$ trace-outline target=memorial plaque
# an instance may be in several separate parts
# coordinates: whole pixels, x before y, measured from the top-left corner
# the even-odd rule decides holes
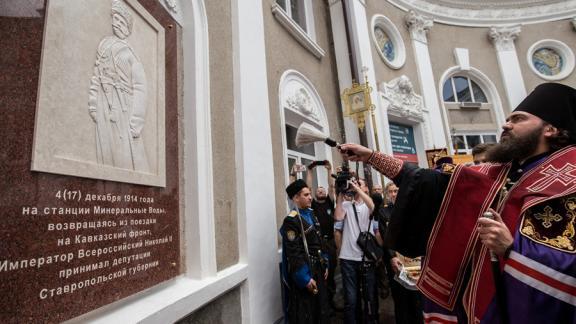
[[[2,114],[0,144],[0,287],[0,323],[55,323],[70,319],[144,290],[178,275],[181,271],[180,258],[178,136],[178,70],[179,27],[157,0],[104,1],[100,0],[40,0],[12,1],[0,5],[0,110]],[[117,128],[117,132],[105,133],[94,124]],[[56,166],[61,169],[46,169],[37,165]],[[39,165],[32,161],[42,155]],[[113,136],[127,141],[121,144]],[[114,97],[106,97],[109,89]]]

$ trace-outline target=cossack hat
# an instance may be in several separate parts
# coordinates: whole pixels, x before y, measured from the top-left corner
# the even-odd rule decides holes
[[[453,164],[453,158],[449,156],[437,156],[436,158],[435,156],[434,169],[440,171],[441,171],[444,164]]]
[[[289,198],[291,199],[303,189],[308,187],[306,183],[306,182],[301,179],[298,179],[286,187],[286,192]]]
[[[557,128],[567,130],[572,141],[576,141],[576,89],[562,84],[554,83],[544,83],[539,85],[518,105],[514,111],[520,111],[529,113],[538,117]]]

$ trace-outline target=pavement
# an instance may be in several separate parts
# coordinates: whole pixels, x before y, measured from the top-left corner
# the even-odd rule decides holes
[[[380,293],[382,289],[379,289],[379,322],[383,324],[391,324],[395,323],[394,308],[394,303],[386,283],[383,295]],[[339,266],[337,269],[335,278],[337,290],[334,300],[335,304],[341,307],[342,310],[333,311],[331,322],[337,324],[344,323],[343,319],[344,317],[343,309],[344,303],[342,285],[341,276],[339,272]]]

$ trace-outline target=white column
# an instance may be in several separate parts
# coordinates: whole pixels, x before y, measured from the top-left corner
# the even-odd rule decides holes
[[[514,43],[514,41],[518,36],[521,30],[520,26],[506,26],[502,27],[492,27],[489,32],[489,36],[493,43],[496,49],[498,62],[510,108],[509,111],[511,111],[526,97],[526,91],[519,62]]]
[[[391,144],[387,145],[384,140],[385,136],[389,142],[387,117],[383,125],[382,114],[376,113],[383,110],[381,102],[378,97],[378,92],[372,50],[372,45],[370,26],[366,12],[365,1],[361,0],[348,0],[349,8],[349,22],[351,29],[351,41],[357,68],[356,74],[361,79],[356,82],[361,83],[365,82],[364,76],[367,76],[369,82],[372,87],[371,98],[372,104],[375,105],[376,112],[375,116],[376,124],[380,126],[377,131],[379,136],[378,142],[380,149],[391,154]],[[368,145],[375,150],[376,148],[374,133],[374,127],[370,113],[366,113],[366,132]],[[376,173],[372,175],[375,178]]]
[[[240,262],[248,264],[248,280],[241,289],[243,323],[273,323],[282,316],[277,248],[277,233],[273,161],[266,64],[266,55],[263,16],[263,1],[259,0],[232,1],[234,69],[234,96],[236,165],[230,160],[230,168],[236,168],[240,258]]]
[[[368,81],[372,87],[371,100],[375,107],[375,115],[379,147],[384,152],[391,153],[391,146],[388,134],[388,125],[387,116],[381,113],[382,109],[378,94],[373,58],[371,50],[372,43],[370,37],[371,33],[366,13],[365,0],[349,0],[345,2],[338,0],[330,0],[330,10],[337,63],[340,92],[352,86],[351,68],[348,54],[350,46],[352,50],[359,80],[354,80],[359,83],[365,83],[364,75],[368,77]],[[368,146],[375,149],[377,147],[374,136],[374,126],[370,112],[367,112],[365,125]],[[347,137],[347,142],[360,142],[356,124],[352,122],[350,118],[345,118],[345,126]],[[344,4],[348,13],[348,22],[350,29],[350,45],[346,38],[346,30],[344,22]],[[372,177],[375,181],[380,175],[374,170]]]
[[[346,35],[346,29],[344,19],[344,12],[343,7],[344,3],[340,0],[330,0],[330,12],[332,27],[332,32],[334,41],[334,45],[339,88],[340,93],[342,93],[344,89],[351,87],[352,83],[352,79],[350,63],[348,55],[349,51]],[[347,142],[359,143],[359,136],[357,127],[352,119],[344,117],[344,129]],[[343,106],[341,106],[342,112],[343,114]]]
[[[427,108],[428,112],[425,117],[425,121],[428,127],[425,127],[427,131],[426,149],[439,148],[444,148],[447,146],[444,128],[439,105],[438,95],[429,52],[426,33],[433,25],[433,20],[417,13],[410,11],[406,17],[406,22],[411,35],[412,44],[414,52],[418,75],[425,107]]]

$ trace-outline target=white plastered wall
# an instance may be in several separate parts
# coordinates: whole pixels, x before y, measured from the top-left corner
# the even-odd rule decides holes
[[[278,268],[276,212],[270,115],[267,82],[265,41],[263,15],[263,2],[259,0],[232,1],[234,84],[234,99],[237,190],[240,257],[240,262],[249,264],[248,279],[241,287],[242,323],[273,323],[282,316],[279,273]]]

